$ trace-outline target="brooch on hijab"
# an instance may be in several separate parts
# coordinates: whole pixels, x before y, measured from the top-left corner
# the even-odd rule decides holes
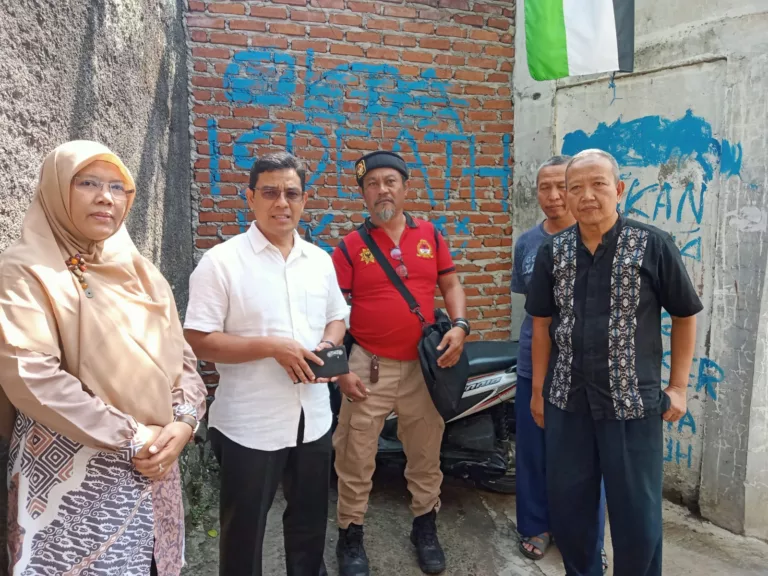
[[[93,298],[93,291],[89,288],[85,277],[85,273],[87,270],[87,266],[84,260],[80,254],[76,254],[75,256],[68,259],[65,262],[69,270],[73,273],[80,284],[87,298]]]

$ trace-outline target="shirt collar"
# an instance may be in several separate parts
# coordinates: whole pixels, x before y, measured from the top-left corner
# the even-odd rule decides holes
[[[253,221],[246,233],[253,249],[255,253],[259,253],[271,245],[271,244],[258,227],[255,221]],[[297,251],[299,255],[306,255],[305,246],[305,242],[295,229],[293,233],[294,239],[294,246],[291,252]]]
[[[414,229],[419,227],[418,225],[408,212],[404,212],[407,227]],[[364,225],[368,230],[372,230],[378,228],[373,222],[372,223],[370,216],[365,219]]]

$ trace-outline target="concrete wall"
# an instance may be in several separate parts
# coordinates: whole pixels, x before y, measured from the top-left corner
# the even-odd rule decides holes
[[[182,313],[186,306],[188,276],[192,268],[192,242],[189,185],[190,181],[186,49],[182,17],[183,0],[100,1],[80,0],[41,2],[30,0],[0,0],[0,251],[18,237],[23,216],[33,194],[40,165],[45,155],[61,142],[82,138],[99,140],[113,149],[131,169],[138,184],[137,198],[127,224],[140,251],[158,264],[173,286]],[[0,521],[0,575],[6,571],[5,521]],[[8,447],[0,446],[0,480],[4,486]],[[6,518],[4,502],[0,504],[0,518]],[[0,501],[8,495],[2,488]]]
[[[627,75],[568,78],[557,82],[535,82],[528,73],[523,32],[518,34],[515,73],[515,161],[513,203],[513,223],[516,236],[541,219],[533,190],[536,166],[554,152],[575,153],[590,146],[609,150],[618,158],[627,190],[620,209],[631,217],[652,223],[673,234],[706,309],[699,316],[698,342],[689,387],[689,412],[680,423],[666,428],[665,485],[668,494],[683,501],[714,522],[734,531],[768,538],[768,351],[764,345],[768,313],[764,306],[767,228],[768,152],[768,2],[636,0],[636,72]],[[669,317],[663,319],[664,344],[669,352]],[[524,26],[522,1],[518,5],[518,26]]]

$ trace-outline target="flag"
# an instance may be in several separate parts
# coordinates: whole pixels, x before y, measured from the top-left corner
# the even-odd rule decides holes
[[[524,0],[526,47],[529,71],[534,80],[550,80],[570,76],[617,71],[632,72],[634,62],[634,0]]]

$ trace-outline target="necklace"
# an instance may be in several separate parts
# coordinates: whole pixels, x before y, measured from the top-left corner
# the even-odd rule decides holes
[[[74,256],[69,258],[65,262],[70,272],[73,273],[80,284],[87,298],[93,298],[93,292],[88,285],[85,277],[85,273],[87,270],[87,264],[79,253]]]

